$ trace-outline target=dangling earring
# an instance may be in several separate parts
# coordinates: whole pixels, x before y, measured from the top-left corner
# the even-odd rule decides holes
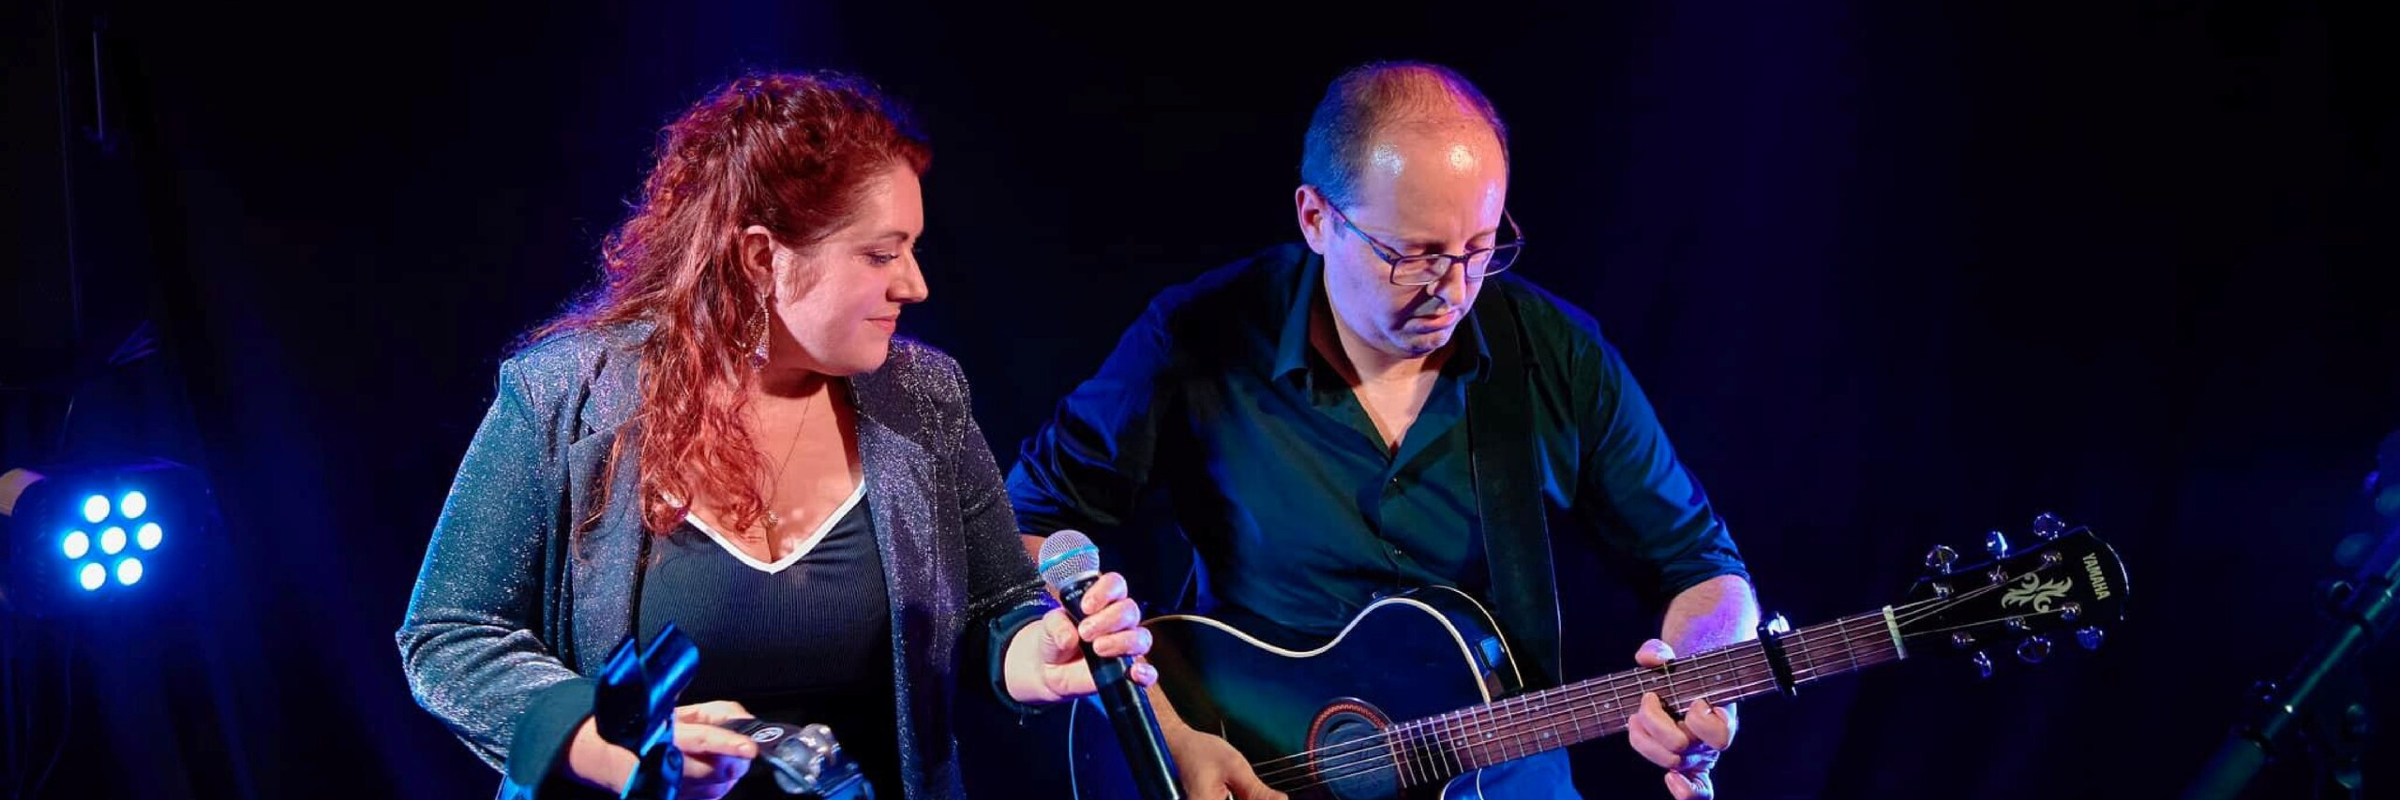
[[[769,305],[770,295],[762,294],[759,298],[757,312],[751,326],[754,330],[752,346],[750,350],[749,358],[754,369],[762,369],[767,365],[769,354],[769,336],[770,322]]]

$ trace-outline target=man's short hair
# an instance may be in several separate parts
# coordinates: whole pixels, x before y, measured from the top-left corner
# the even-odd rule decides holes
[[[1315,186],[1336,206],[1349,206],[1365,164],[1367,144],[1380,131],[1394,123],[1454,115],[1462,105],[1487,125],[1500,144],[1505,164],[1507,157],[1507,127],[1486,96],[1461,74],[1445,66],[1418,61],[1377,61],[1353,67],[1333,81],[1315,110],[1305,137],[1301,182]]]

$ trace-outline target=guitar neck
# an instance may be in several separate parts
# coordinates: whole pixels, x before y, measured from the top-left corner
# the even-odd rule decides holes
[[[1645,693],[1657,692],[1668,709],[1682,710],[1699,698],[1720,705],[1781,690],[1763,646],[1753,640],[1677,659],[1666,670],[1631,670],[1393,726],[1386,733],[1410,785],[1424,783],[1529,755],[1623,732]],[[1806,683],[1898,659],[1905,655],[1884,610],[1841,619],[1785,634],[1779,638],[1795,683]]]

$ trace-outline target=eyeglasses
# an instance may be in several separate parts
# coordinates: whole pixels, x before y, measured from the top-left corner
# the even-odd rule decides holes
[[[1511,231],[1511,241],[1458,254],[1439,253],[1407,255],[1378,241],[1351,222],[1343,212],[1329,203],[1325,206],[1352,232],[1368,243],[1378,256],[1391,266],[1391,283],[1403,286],[1424,286],[1441,282],[1454,265],[1465,264],[1467,280],[1479,280],[1508,269],[1520,254],[1524,242],[1521,230],[1504,209],[1503,216]]]

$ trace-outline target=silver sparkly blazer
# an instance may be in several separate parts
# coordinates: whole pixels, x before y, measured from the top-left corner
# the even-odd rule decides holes
[[[414,698],[505,777],[502,796],[566,797],[587,792],[556,778],[565,744],[592,707],[593,675],[633,627],[638,577],[652,537],[642,527],[633,466],[639,349],[649,327],[630,325],[562,336],[534,345],[501,365],[495,399],[466,453],[437,524],[397,641]],[[908,800],[950,800],[963,795],[950,716],[952,693],[960,688],[994,692],[1012,708],[998,674],[1003,642],[1051,605],[1016,530],[1001,474],[970,409],[964,376],[954,360],[930,346],[896,337],[884,367],[848,379],[872,520],[890,591],[901,772]],[[628,442],[612,488],[601,501],[606,460],[620,438]],[[570,524],[597,516],[598,522],[578,538]]]

